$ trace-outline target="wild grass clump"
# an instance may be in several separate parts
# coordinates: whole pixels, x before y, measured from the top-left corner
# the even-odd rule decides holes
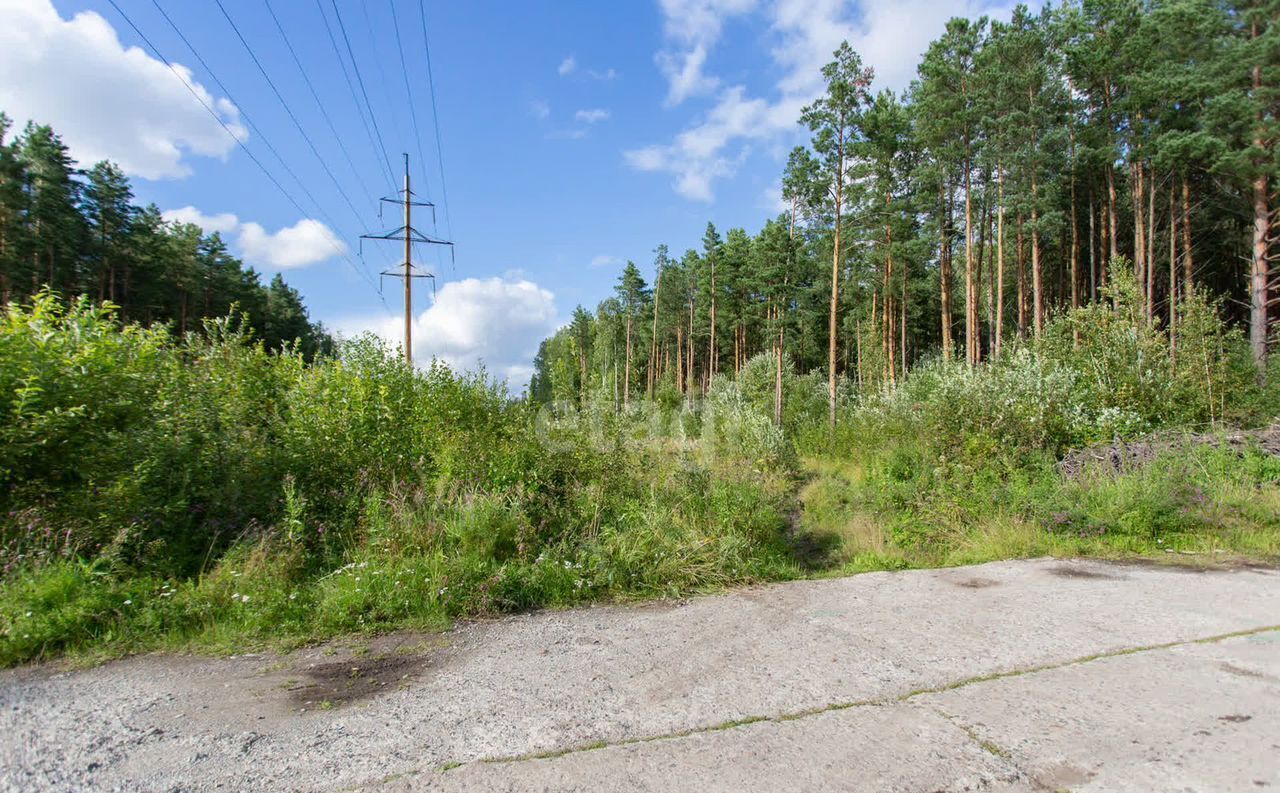
[[[245,642],[302,641],[346,632],[440,626],[457,617],[615,597],[670,595],[797,574],[783,535],[789,492],[784,456],[775,436],[726,400],[713,423],[716,454],[669,434],[649,433],[642,414],[563,415],[545,421],[482,375],[460,376],[439,365],[417,372],[370,338],[347,343],[335,357],[306,364],[298,354],[266,352],[232,319],[211,323],[204,334],[181,337],[118,323],[110,310],[80,302],[65,306],[46,294],[27,307],[10,306],[0,326],[0,510],[0,665],[69,652],[116,653],[172,645],[242,646]]]
[[[1144,554],[1169,550],[1222,551],[1275,556],[1280,549],[1280,485],[1275,474],[1278,459],[1256,448],[1243,454],[1193,437],[1239,425],[1265,426],[1275,420],[1276,381],[1262,385],[1239,332],[1226,328],[1214,307],[1197,295],[1183,302],[1178,335],[1173,340],[1141,311],[1132,277],[1118,274],[1106,301],[1064,314],[1048,324],[1040,340],[1015,346],[998,359],[978,367],[938,359],[917,367],[900,387],[870,393],[846,409],[834,433],[835,458],[857,468],[857,478],[809,462],[823,486],[809,488],[810,501],[818,503],[816,530],[845,536],[843,560],[847,565],[860,552],[884,563],[949,564],[1039,553]],[[1099,444],[1119,444],[1156,431],[1182,439],[1149,463],[1124,470],[1089,471],[1080,476],[1064,477],[1057,464],[1067,450]]]

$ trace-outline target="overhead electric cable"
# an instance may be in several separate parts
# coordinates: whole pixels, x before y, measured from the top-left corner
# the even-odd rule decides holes
[[[453,238],[443,159],[441,138],[431,62],[428,30],[425,9],[425,0],[419,0],[420,16],[428,76],[435,136],[436,140],[438,164],[440,172],[441,191],[447,231],[449,239]]]
[[[331,0],[331,4],[356,77],[366,107],[384,157],[388,173],[392,173],[390,162],[383,137],[377,123],[359,67],[354,54],[346,28],[335,0]]]
[[[330,131],[333,135],[347,163],[358,181],[367,201],[373,203],[373,197],[344,142],[343,137],[337,130],[307,72],[289,38],[285,29],[273,8],[270,0],[263,0],[272,20],[301,75]]]
[[[317,9],[323,21],[326,32],[335,56],[340,66],[351,97],[356,108],[356,113],[361,122],[369,142],[375,153],[375,160],[380,147],[378,142],[374,140],[373,133],[366,118],[345,60],[341,53],[321,0],[315,0]],[[384,158],[380,162],[388,179],[388,189],[393,192],[396,188],[393,174],[390,169],[389,162],[385,159],[386,149],[382,149]]]
[[[191,83],[141,30],[115,0],[108,0],[109,3],[161,62],[165,64],[200,104],[214,119],[300,214],[305,217],[310,214],[265,166],[236,133],[230,128],[222,117],[200,94]],[[336,241],[326,237],[326,240],[357,274],[378,291],[367,272],[355,265],[346,249]],[[303,186],[303,191],[312,202],[323,211],[310,193]],[[389,310],[379,291],[380,300],[385,310]]]
[[[239,114],[250,128],[274,156],[279,163],[293,180],[295,184],[306,192],[306,188],[300,178],[290,167],[283,157],[253,120],[243,106],[225,85],[186,36],[160,4],[158,0],[152,0],[153,4],[169,26],[184,44],[218,88],[236,107]]]
[[[305,128],[300,122],[232,18],[227,11],[222,0],[215,0],[215,3],[224,16],[280,103],[319,163],[359,223],[367,230],[362,216],[330,168],[325,158],[321,155]]]
[[[421,136],[411,83],[400,30],[395,0],[387,0],[390,8],[397,47],[402,66],[402,74],[408,101],[408,106],[416,145],[424,180],[424,194],[429,197],[430,193],[427,162],[422,149]]]

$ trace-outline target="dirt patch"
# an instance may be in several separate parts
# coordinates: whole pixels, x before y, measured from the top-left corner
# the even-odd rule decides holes
[[[1112,572],[1094,569],[1082,566],[1061,564],[1048,569],[1051,574],[1062,578],[1092,580],[1123,580],[1123,576]]]
[[[1229,715],[1220,716],[1218,720],[1233,723],[1242,723],[1251,720],[1252,716],[1248,715],[1234,714]]]
[[[1222,662],[1218,666],[1225,671],[1233,675],[1254,679],[1273,680],[1272,676],[1254,670],[1243,668],[1227,662]]]
[[[406,686],[428,666],[430,658],[425,655],[390,655],[370,658],[355,658],[318,664],[299,670],[307,679],[288,689],[290,702],[296,708],[328,708],[359,701]]]
[[[992,579],[977,577],[972,577],[959,580],[953,580],[952,583],[958,587],[976,589],[980,589],[998,586],[999,582]]]

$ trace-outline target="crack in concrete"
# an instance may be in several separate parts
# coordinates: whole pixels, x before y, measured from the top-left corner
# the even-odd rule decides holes
[[[706,726],[694,727],[683,730],[624,739],[611,742],[601,740],[547,751],[477,759],[469,762],[450,761],[436,768],[437,772],[446,772],[475,763],[504,764],[555,758],[608,748],[636,745],[714,733],[762,722],[784,723],[827,713],[859,707],[873,707],[903,703],[919,696],[944,692],[982,683],[1050,671],[1104,659],[1193,645],[1214,643],[1230,639],[1280,631],[1280,624],[1192,639],[1153,644],[1096,653],[1059,662],[1043,664],[1019,669],[972,676],[941,685],[915,689],[902,694],[863,700],[841,702],[770,715],[753,715]],[[1008,760],[1007,752],[999,747],[982,741],[971,734],[983,749]]]

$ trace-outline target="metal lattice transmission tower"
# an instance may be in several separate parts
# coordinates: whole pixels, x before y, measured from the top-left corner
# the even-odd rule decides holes
[[[403,226],[382,234],[361,235],[361,240],[402,241],[404,246],[404,261],[391,269],[384,271],[379,275],[404,279],[404,353],[406,361],[412,366],[412,279],[417,278],[435,278],[434,274],[414,265],[412,260],[414,243],[449,246],[452,256],[453,242],[437,238],[419,231],[412,226],[412,209],[417,206],[431,209],[434,223],[435,205],[428,201],[416,201],[410,186],[409,155],[404,153],[404,165],[403,188],[395,198],[385,197],[379,201],[400,205],[403,210]]]

